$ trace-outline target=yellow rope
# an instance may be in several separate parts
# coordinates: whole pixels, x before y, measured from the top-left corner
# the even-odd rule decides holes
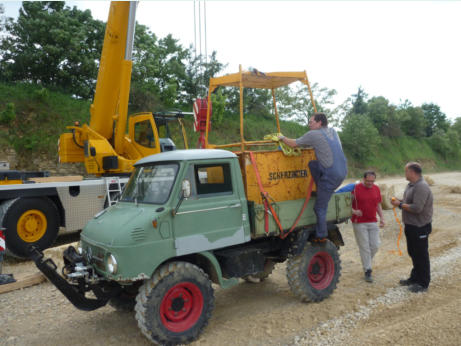
[[[399,254],[397,255],[402,256],[402,252],[400,248],[400,240],[403,232],[402,225],[397,215],[396,210],[394,205],[393,210],[393,211],[395,218],[395,219],[400,228],[397,241],[397,247],[398,251],[391,250],[388,252]],[[392,196],[392,200],[394,200],[397,198],[393,197]]]
[[[264,135],[264,140],[271,140],[277,143],[277,144],[281,149],[285,156],[298,156],[302,153],[300,148],[293,148],[289,146],[283,142],[279,140],[279,136],[283,136],[282,135],[281,133],[272,133],[274,134],[269,134],[265,136]]]

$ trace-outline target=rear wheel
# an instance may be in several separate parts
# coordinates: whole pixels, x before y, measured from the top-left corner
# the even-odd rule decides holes
[[[18,198],[7,203],[7,205],[4,209],[3,226],[7,228],[5,237],[7,250],[17,257],[29,257],[28,249],[30,245],[34,245],[42,251],[52,245],[56,239],[59,229],[59,214],[57,209],[53,202],[47,198]]]
[[[287,277],[290,288],[294,295],[303,301],[311,301],[318,302],[330,296],[335,289],[340,277],[341,268],[339,256],[337,249],[328,239],[326,242],[313,245],[308,243],[300,255],[289,258],[287,265]]]
[[[166,344],[188,343],[196,339],[207,324],[214,307],[214,297],[211,283],[206,274],[198,267],[186,262],[174,262],[165,265],[155,272],[153,277],[142,286],[136,298],[136,319],[141,330],[146,337],[155,343]]]

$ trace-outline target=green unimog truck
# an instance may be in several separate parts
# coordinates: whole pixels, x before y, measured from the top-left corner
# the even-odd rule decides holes
[[[315,200],[315,187],[307,165],[315,156],[313,149],[302,149],[298,156],[287,156],[272,144],[258,141],[256,145],[270,144],[270,149],[248,151],[251,142],[237,143],[242,150],[234,152],[220,149],[197,149],[166,152],[146,157],[138,161],[118,203],[97,214],[83,229],[78,249],[69,246],[64,253],[64,266],[61,276],[51,259],[45,259],[40,251],[34,248],[31,252],[36,265],[61,292],[80,310],[93,310],[108,304],[117,309],[134,310],[140,330],[151,341],[162,344],[187,343],[197,338],[210,319],[214,305],[213,283],[225,288],[238,284],[239,280],[260,281],[268,277],[277,263],[286,262],[286,276],[293,295],[302,301],[318,302],[331,295],[338,282],[341,269],[338,248],[344,244],[337,225],[351,217],[351,193],[338,193],[333,195],[328,206],[328,239],[324,242],[314,242],[316,217],[313,211]],[[264,74],[264,81],[271,75]]]
[[[315,216],[312,210],[314,196],[299,220],[299,227],[284,238],[271,217],[267,234],[265,228],[264,208],[246,199],[238,156],[232,152],[216,149],[196,149],[162,153],[145,158],[138,162],[119,202],[94,217],[82,231],[80,245],[76,251],[72,246],[65,251],[63,273],[66,280],[57,274],[51,260],[44,260],[38,251],[34,252],[36,264],[78,309],[93,310],[108,303],[118,309],[135,309],[140,330],[150,339],[159,343],[184,343],[196,338],[208,322],[214,306],[212,282],[226,288],[238,283],[238,278],[262,280],[269,276],[275,264],[287,261],[287,279],[293,294],[303,301],[319,301],[327,297],[335,290],[340,274],[340,261],[337,249],[343,242],[336,224],[349,218],[351,214],[351,197],[349,193],[335,194],[330,201],[328,212],[329,228],[329,240],[324,243],[310,243],[315,231]],[[282,228],[289,230],[304,202],[304,199],[274,203]],[[87,291],[93,291],[96,298],[85,298]]]

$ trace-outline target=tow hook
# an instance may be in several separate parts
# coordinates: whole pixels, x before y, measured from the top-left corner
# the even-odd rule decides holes
[[[121,289],[117,288],[110,290],[110,292],[104,292],[101,286],[97,285],[87,285],[83,282],[80,283],[84,285],[73,285],[68,282],[61,276],[57,272],[57,267],[51,258],[45,259],[43,253],[34,246],[29,247],[30,256],[34,261],[37,267],[58,290],[77,308],[81,310],[88,311],[95,310],[107,304],[110,298],[118,294]],[[83,277],[88,273],[88,267],[81,265],[83,266],[77,266],[80,270],[75,274],[81,275],[79,281],[84,281]],[[86,292],[92,290],[96,297],[96,299],[84,297]],[[78,288],[81,287],[86,287],[85,291],[84,291]]]

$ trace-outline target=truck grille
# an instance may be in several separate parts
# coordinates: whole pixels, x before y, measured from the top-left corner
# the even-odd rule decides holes
[[[135,241],[142,241],[146,239],[147,237],[145,230],[141,228],[136,228],[131,231],[131,238]]]

